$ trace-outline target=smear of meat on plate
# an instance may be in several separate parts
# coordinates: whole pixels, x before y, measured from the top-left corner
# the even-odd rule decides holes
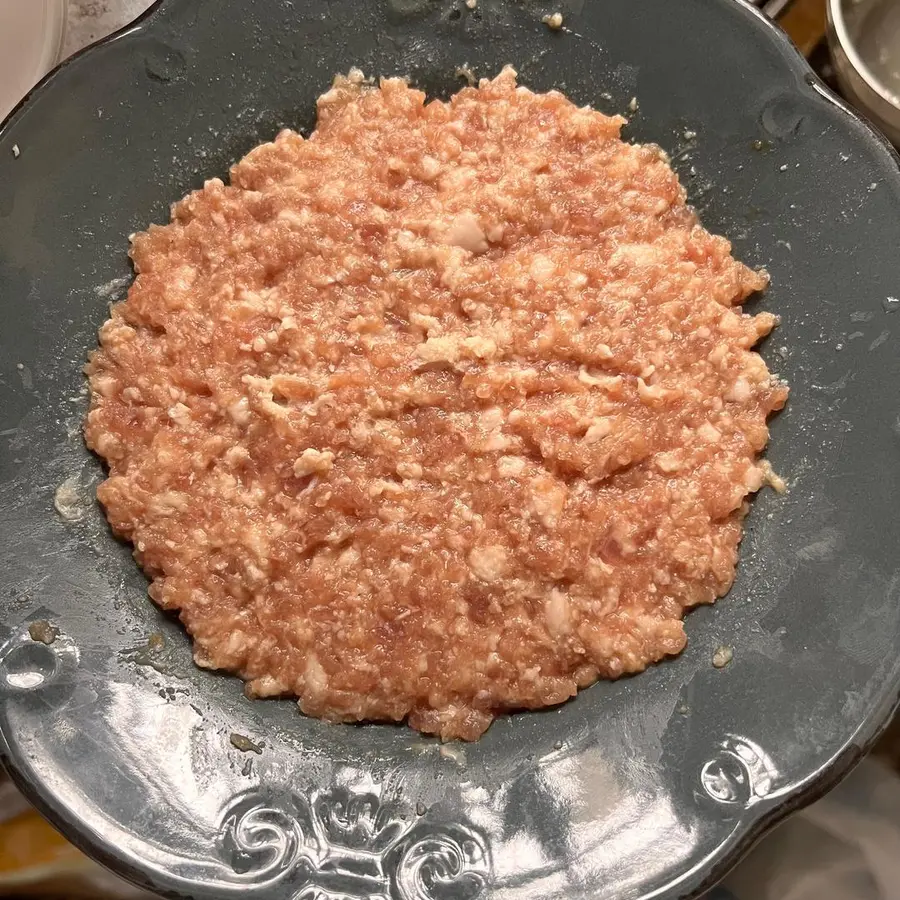
[[[732,258],[728,241],[703,230],[662,150],[621,141],[622,119],[575,106],[560,93],[532,94],[509,69],[440,103],[394,78],[372,88],[355,71],[318,99],[318,128],[308,139],[286,130],[233,167],[229,186],[216,178],[172,207],[171,223],[133,236],[134,285],[103,326],[88,371],[93,394],[86,440],[110,465],[99,495],[115,531],[133,543],[157,604],[178,612],[193,638],[198,665],[240,673],[251,696],[296,695],[305,713],[332,721],[395,720],[443,738],[475,739],[501,711],[559,704],[595,680],[632,673],[684,648],[684,610],[726,594],[733,581],[747,497],[766,481],[767,417],[785,403],[787,392],[752,348],[777,322],[773,314],[743,315],[739,304],[768,280]]]

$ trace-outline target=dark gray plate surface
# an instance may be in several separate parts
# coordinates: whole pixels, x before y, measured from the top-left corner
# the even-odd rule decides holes
[[[686,896],[711,883],[765,827],[842,776],[876,735],[897,700],[900,672],[897,511],[900,507],[900,354],[900,175],[890,150],[821,89],[787,41],[755,11],[732,0],[479,0],[476,10],[448,0],[165,0],[137,26],[62,66],[15,112],[0,133],[0,453],[0,755],[28,795],[80,845],[125,875],[174,896],[305,898],[640,898]],[[640,106],[626,134],[668,148],[707,226],[730,236],[745,262],[769,266],[774,284],[758,303],[783,315],[783,325],[765,346],[766,359],[793,385],[789,409],[774,422],[771,460],[792,486],[784,499],[765,492],[753,507],[736,587],[726,600],[690,615],[685,655],[635,678],[596,685],[559,710],[501,718],[477,745],[444,747],[403,727],[335,727],[301,717],[290,702],[246,702],[238,680],[195,670],[184,633],[147,601],[145,580],[90,498],[102,471],[79,439],[86,402],[80,369],[108,307],[128,286],[126,234],[167,217],[167,205],[285,126],[312,127],[315,98],[337,73],[357,64],[370,74],[405,74],[433,94],[447,96],[459,87],[455,67],[468,62],[479,75],[495,74],[505,61],[516,64],[526,85],[560,89],[605,111],[625,111],[634,95]],[[48,619],[61,631],[50,646],[29,639],[28,623]],[[735,660],[723,671],[712,667],[714,649],[733,644]],[[539,20],[558,7],[571,30],[553,33]],[[53,506],[62,484],[72,491],[69,522]],[[260,754],[232,746],[232,732],[265,745]],[[145,649],[155,631],[165,646]]]

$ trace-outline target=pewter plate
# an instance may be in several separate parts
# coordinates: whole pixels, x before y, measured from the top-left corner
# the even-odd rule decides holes
[[[900,418],[900,173],[886,143],[828,94],[780,32],[738,0],[479,0],[474,10],[455,0],[162,0],[137,24],[64,64],[35,90],[0,129],[0,634],[0,755],[22,789],[76,843],[124,876],[173,897],[362,898],[425,900],[683,897],[708,888],[762,831],[839,779],[871,743],[896,704],[900,682],[898,543]],[[489,76],[509,61],[534,89],[562,88],[577,101],[620,113],[638,101],[626,134],[667,148],[707,226],[730,236],[741,259],[771,269],[773,284],[758,303],[784,319],[763,353],[793,387],[789,407],[774,423],[770,459],[791,485],[785,498],[766,492],[754,504],[735,588],[724,601],[689,615],[686,653],[637,677],[596,685],[557,710],[504,717],[476,744],[442,746],[401,726],[332,726],[300,716],[292,702],[248,702],[237,679],[194,669],[182,628],[153,607],[128,548],[112,538],[91,496],[102,470],[79,439],[86,402],[80,368],[108,309],[130,282],[125,235],[167,216],[167,205],[287,125],[309,130],[316,98],[335,74],[356,65],[375,75],[405,74],[433,95],[447,96],[459,88],[458,65]],[[45,619],[61,631],[52,645],[31,639],[29,625]],[[718,646],[734,646],[734,660],[723,670],[711,666]],[[559,9],[566,27],[553,33],[540,18]],[[232,733],[251,739],[261,751],[233,746]]]

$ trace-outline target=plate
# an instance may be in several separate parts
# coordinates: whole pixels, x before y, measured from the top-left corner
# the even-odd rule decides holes
[[[900,432],[900,174],[889,146],[824,89],[783,35],[750,6],[731,0],[563,0],[557,2],[410,0],[245,3],[241,0],[162,0],[135,26],[62,65],[0,130],[0,298],[6,323],[0,331],[0,755],[23,790],[78,845],[126,877],[173,897],[357,898],[469,900],[684,897],[711,886],[762,831],[836,782],[864,753],[897,703],[900,674],[898,535]],[[168,216],[168,205],[286,125],[311,129],[315,100],[336,73],[357,65],[370,74],[405,74],[434,96],[448,96],[459,88],[458,66],[491,76],[509,61],[535,90],[557,88],[606,112],[631,112],[627,136],[666,147],[707,227],[732,237],[739,259],[771,270],[773,286],[755,303],[783,316],[763,355],[793,387],[789,407],[773,422],[770,460],[791,486],[786,497],[765,493],[752,506],[736,586],[727,599],[689,615],[687,652],[634,678],[595,685],[561,708],[501,718],[475,745],[441,744],[400,726],[335,726],[302,717],[290,701],[249,702],[236,679],[195,669],[182,628],[154,607],[128,548],[112,538],[91,496],[102,472],[79,438],[86,402],[80,368],[112,301],[125,294],[130,278],[125,235]],[[721,645],[735,648],[731,665],[715,669],[711,659]],[[565,27],[553,32],[540,19],[562,11]]]

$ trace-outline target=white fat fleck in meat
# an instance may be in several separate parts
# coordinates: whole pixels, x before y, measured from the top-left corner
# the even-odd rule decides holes
[[[731,401],[741,403],[749,399],[752,393],[750,385],[746,378],[742,377],[738,377],[730,388],[725,392],[725,399]]]
[[[527,466],[525,460],[520,457],[512,456],[501,456],[497,463],[497,473],[502,477],[515,477],[521,475]]]
[[[557,267],[552,258],[543,254],[536,254],[533,258],[529,270],[531,277],[539,284],[545,284],[556,272]]]
[[[457,246],[472,253],[483,253],[490,248],[485,234],[477,218],[472,213],[462,213],[452,220],[446,229],[444,238],[447,243]]]
[[[396,467],[397,474],[406,479],[415,480],[421,479],[423,474],[423,468],[420,464],[413,462],[399,462]]]
[[[706,443],[716,443],[721,440],[722,436],[721,432],[713,425],[709,422],[705,422],[697,431],[698,436]]]
[[[313,652],[307,656],[304,674],[304,685],[305,689],[304,694],[314,697],[325,692],[328,686],[328,677],[318,658]]]
[[[594,443],[601,440],[606,437],[612,432],[613,426],[612,421],[608,418],[598,418],[588,427],[585,433],[584,440],[588,443]]]
[[[469,554],[468,560],[474,574],[484,582],[495,582],[501,579],[508,570],[508,555],[504,548],[497,546],[474,547]]]
[[[228,415],[235,424],[243,426],[249,423],[251,416],[248,397],[240,397],[229,405],[227,408]]]
[[[530,487],[530,507],[546,528],[553,528],[556,524],[565,507],[568,491],[565,485],[550,478],[540,477],[532,481]]]
[[[571,616],[571,609],[568,596],[565,592],[557,588],[552,588],[545,604],[545,613],[548,630],[552,636],[558,639],[564,637],[570,632],[572,627]]]
[[[192,418],[190,408],[183,403],[179,402],[168,409],[168,415],[172,422],[181,426],[188,426],[191,422]]]
[[[317,474],[326,473],[331,470],[336,455],[330,451],[321,451],[314,448],[308,448],[294,461],[293,468],[294,476],[301,477],[315,473]]]

